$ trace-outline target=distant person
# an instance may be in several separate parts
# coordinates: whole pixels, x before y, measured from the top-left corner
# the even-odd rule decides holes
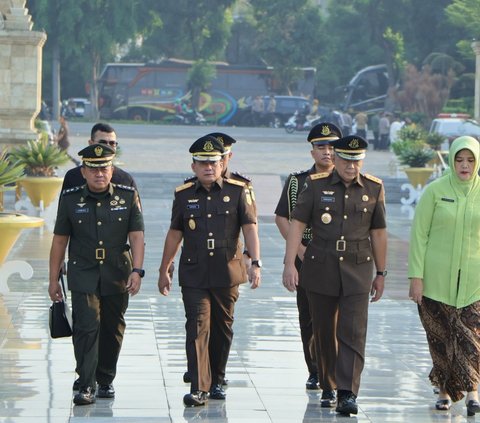
[[[354,117],[355,124],[356,130],[356,134],[365,139],[367,139],[367,126],[368,118],[367,114],[362,111],[359,111]]]
[[[265,110],[263,98],[261,96],[257,95],[254,99],[252,103],[251,111],[252,113],[252,121],[254,126],[258,126],[261,124]]]
[[[373,115],[370,122],[370,126],[372,131],[373,137],[373,144],[374,150],[378,150],[380,146],[379,127],[379,123],[381,115],[380,111]]]
[[[382,150],[383,151],[388,150],[389,146],[390,128],[390,121],[389,119],[390,113],[386,112],[384,112],[381,117],[379,123],[379,145],[378,150]]]
[[[399,137],[399,132],[403,127],[405,123],[401,121],[399,116],[398,115],[394,115],[393,120],[390,125],[389,134],[390,145],[393,143],[398,141]]]
[[[71,156],[68,152],[68,148],[70,147],[69,134],[69,129],[67,121],[64,116],[60,116],[58,119],[60,126],[57,134],[55,138],[55,142],[60,150],[64,151],[75,165],[79,166],[80,161]]]
[[[274,94],[270,95],[269,100],[267,106],[267,119],[270,127],[275,127],[275,123],[276,119],[275,115],[276,109],[276,102]]]

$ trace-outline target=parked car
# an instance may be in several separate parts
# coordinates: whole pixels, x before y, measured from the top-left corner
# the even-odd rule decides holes
[[[466,114],[462,114],[439,114],[437,118],[433,119],[430,128],[429,133],[437,133],[443,135],[445,138],[445,143],[442,147],[443,150],[448,150],[449,144],[456,138],[460,136],[467,135],[474,137],[480,141],[480,124],[476,121],[470,118],[470,115]]]
[[[85,98],[70,98],[62,102],[62,115],[66,117],[84,117],[87,109],[91,106],[91,102]]]

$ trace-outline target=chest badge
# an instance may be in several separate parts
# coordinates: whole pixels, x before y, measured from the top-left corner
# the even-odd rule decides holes
[[[111,200],[110,203],[111,206],[116,206],[118,203],[119,202],[115,200]]]
[[[192,231],[196,229],[196,225],[195,220],[191,218],[192,219],[189,219],[188,223],[189,227]]]
[[[223,202],[227,203],[230,202],[230,197],[228,196],[224,196],[223,198]]]
[[[368,195],[363,195],[362,197],[362,201],[366,202],[366,201],[370,200],[369,199]]]
[[[327,224],[328,224],[332,221],[332,217],[330,213],[324,213],[321,215],[321,219],[322,223]]]

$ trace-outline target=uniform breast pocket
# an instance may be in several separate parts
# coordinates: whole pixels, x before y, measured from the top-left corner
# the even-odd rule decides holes
[[[87,212],[85,212],[75,211],[75,212],[73,216],[73,222],[71,222],[75,225],[82,225],[89,224],[92,220],[93,222],[93,217],[91,213],[88,213],[88,209]]]
[[[362,224],[366,224],[370,222],[372,218],[374,209],[375,207],[375,203],[365,203],[361,204],[357,204],[355,207],[355,214],[357,223]]]
[[[236,219],[237,215],[237,210],[234,206],[227,204],[222,204],[217,207],[217,215],[220,217],[224,217],[225,221],[229,219]]]
[[[128,222],[129,212],[128,210],[112,210],[110,214],[110,220],[112,223],[123,222]]]
[[[200,209],[198,208],[192,208],[186,210],[183,215],[184,223],[184,227],[187,231],[187,227],[188,228],[192,231],[196,230],[199,224],[202,217],[202,213]]]

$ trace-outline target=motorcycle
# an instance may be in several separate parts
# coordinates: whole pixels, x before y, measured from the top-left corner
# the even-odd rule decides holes
[[[284,125],[284,127],[287,133],[292,133],[296,131],[310,131],[315,125],[321,121],[320,116],[315,116],[311,118],[300,113],[299,114],[298,109],[288,120]]]
[[[175,123],[183,125],[205,125],[208,123],[207,122],[203,115],[199,112],[195,110],[189,110],[189,111],[178,113],[175,116]]]

